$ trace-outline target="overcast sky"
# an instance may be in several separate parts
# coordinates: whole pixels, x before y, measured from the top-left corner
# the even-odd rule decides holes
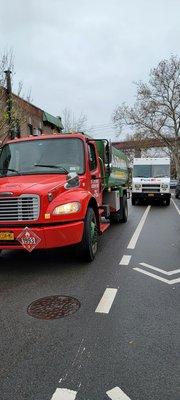
[[[77,116],[82,112],[87,115],[88,125],[93,127],[93,136],[114,136],[111,119],[112,113],[115,107],[123,102],[133,103],[135,94],[135,87],[132,81],[147,80],[150,69],[156,66],[161,59],[169,58],[171,54],[179,55],[180,41],[180,0],[26,0],[0,0],[0,46],[2,53],[5,48],[13,48],[15,57],[16,81],[23,80],[25,89],[31,88],[33,103],[54,115],[61,115],[61,111],[66,107],[72,109]]]

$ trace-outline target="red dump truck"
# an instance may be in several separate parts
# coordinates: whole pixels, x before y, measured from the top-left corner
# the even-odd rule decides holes
[[[97,251],[99,235],[107,229],[111,222],[126,222],[128,213],[127,202],[127,187],[128,173],[126,156],[118,150],[112,147],[110,142],[106,140],[96,140],[81,133],[33,136],[7,141],[1,149],[0,158],[0,251],[5,250],[27,249],[30,253],[33,249],[47,249],[77,244],[80,253],[88,260],[92,262]]]

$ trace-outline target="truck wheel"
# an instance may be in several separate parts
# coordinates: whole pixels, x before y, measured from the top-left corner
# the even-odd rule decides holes
[[[170,204],[170,198],[167,198],[166,201],[166,206],[169,206]]]
[[[98,229],[96,216],[94,211],[90,206],[87,211],[87,212],[84,223],[84,231],[82,240],[79,246],[79,249],[82,256],[86,261],[92,261],[95,257],[98,247]]]
[[[127,196],[125,195],[123,196],[122,205],[123,208],[121,222],[123,223],[127,222],[128,216],[128,211]]]
[[[133,206],[136,205],[136,201],[132,193],[131,202]]]
[[[121,206],[120,210],[114,213],[110,216],[110,221],[116,223],[123,223],[127,222],[128,216],[128,210],[127,197],[125,194],[122,199],[120,204]]]
[[[115,224],[120,223],[121,223],[121,215],[120,210],[116,212],[114,212],[114,213],[110,215],[110,222],[113,223],[117,223]]]

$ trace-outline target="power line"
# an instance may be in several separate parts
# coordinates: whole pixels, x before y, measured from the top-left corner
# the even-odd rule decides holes
[[[105,126],[100,126],[96,127],[92,126],[92,128],[90,125],[89,129],[94,131],[95,130],[107,129],[111,129],[115,130],[116,128],[112,125],[105,125],[107,126],[103,125]]]

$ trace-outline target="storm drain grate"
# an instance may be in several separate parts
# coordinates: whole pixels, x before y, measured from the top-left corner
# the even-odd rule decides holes
[[[80,303],[77,299],[72,297],[59,295],[54,295],[56,296],[50,296],[42,298],[39,299],[34,301],[28,306],[27,311],[28,314],[33,317],[46,320],[55,319],[63,317],[70,315],[74,313],[79,309],[81,304]]]

